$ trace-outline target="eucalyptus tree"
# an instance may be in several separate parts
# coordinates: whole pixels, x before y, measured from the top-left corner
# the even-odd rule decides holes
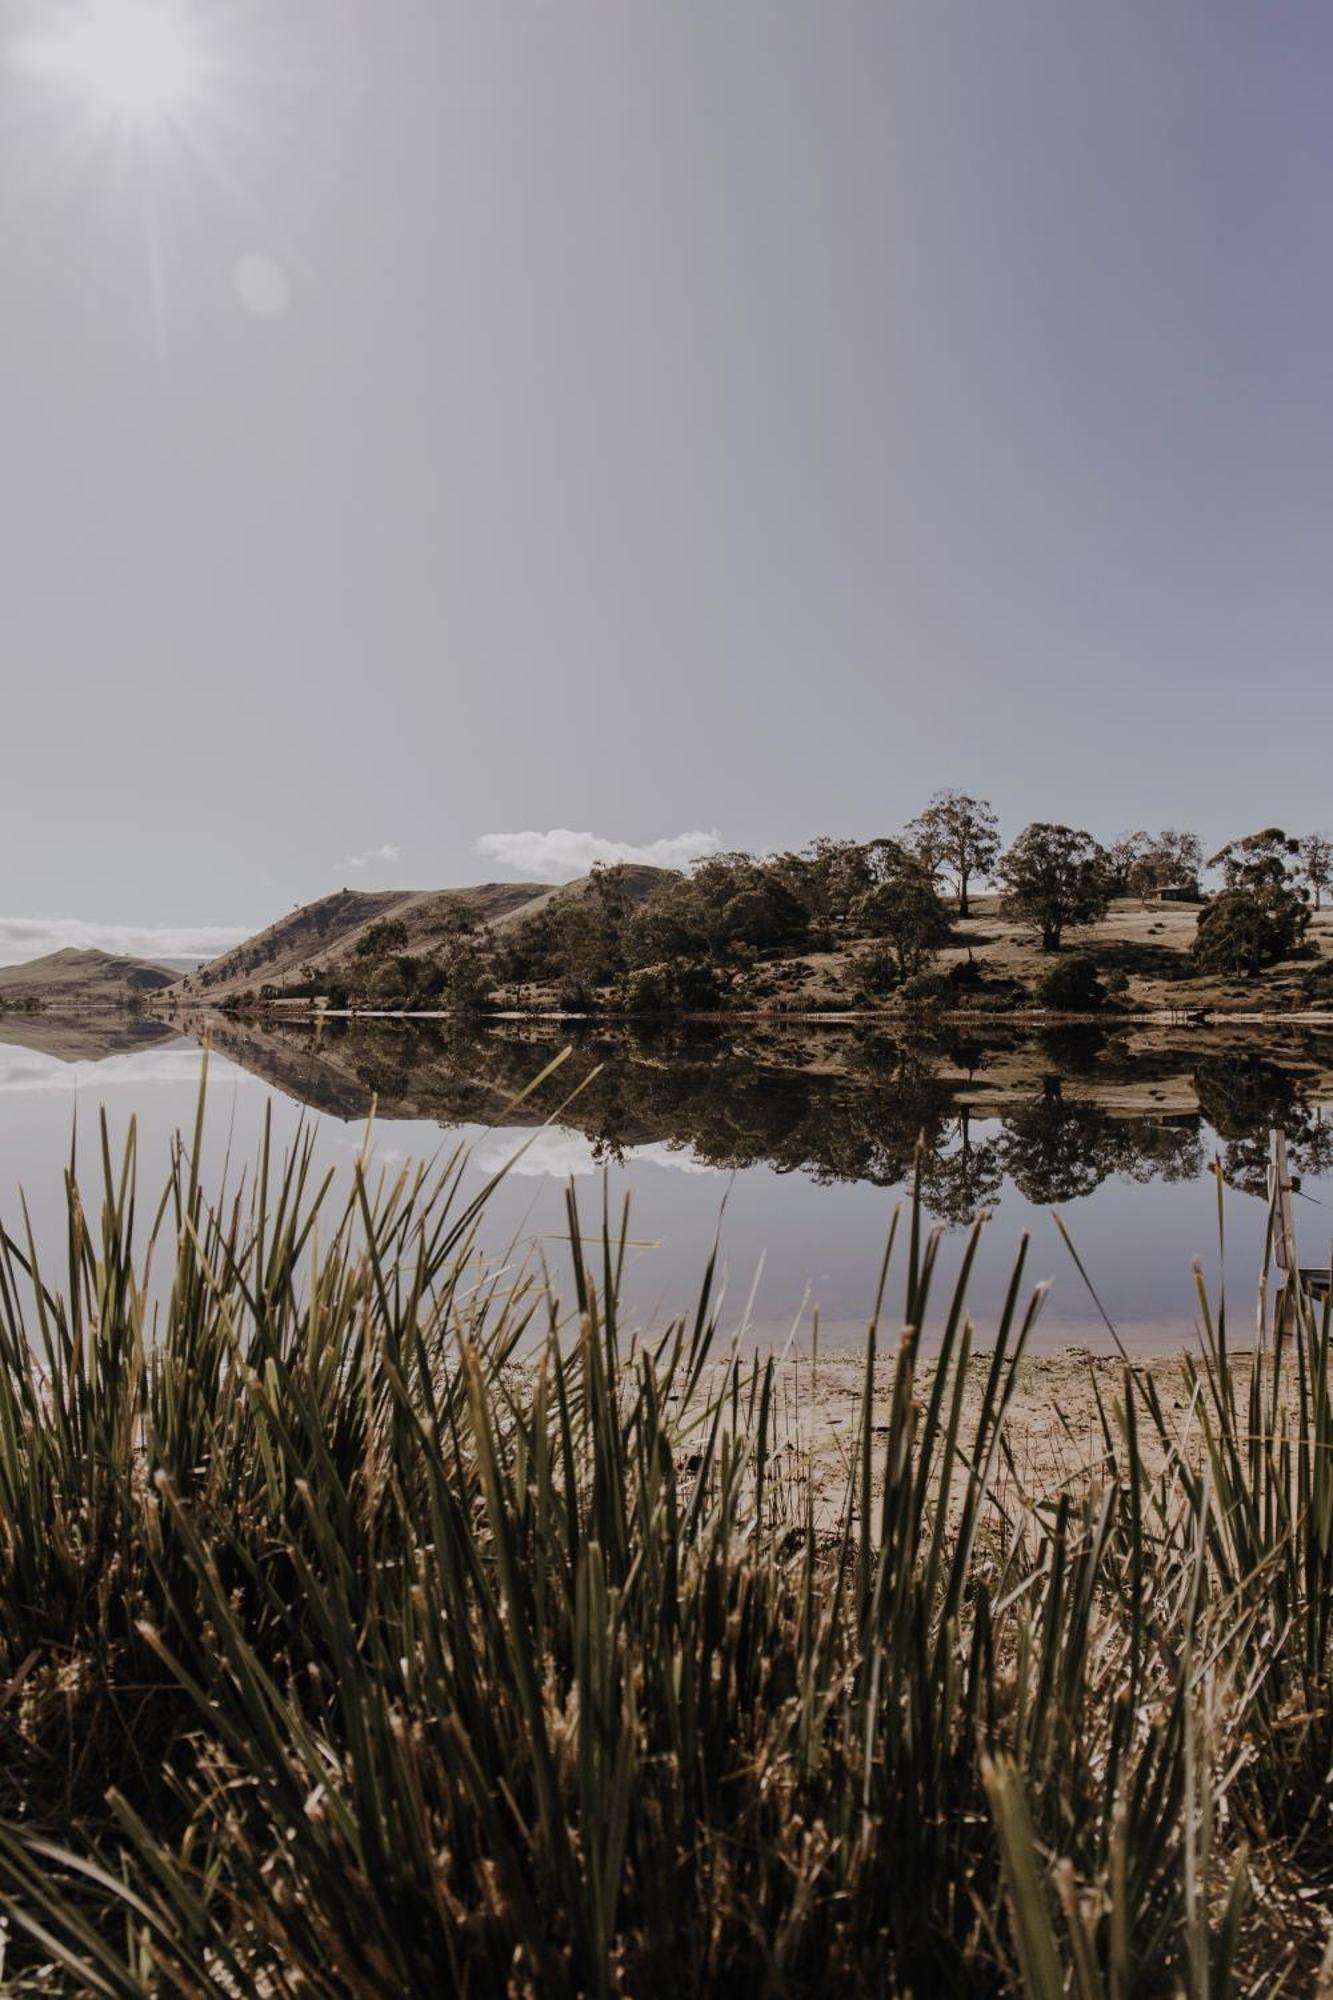
[[[1313,907],[1317,912],[1321,907],[1322,892],[1333,883],[1333,840],[1323,833],[1314,832],[1305,836],[1300,843],[1301,875],[1313,894]]]
[[[955,878],[959,917],[969,916],[969,885],[974,878],[989,876],[999,851],[998,820],[989,803],[951,789],[937,792],[923,813],[906,829],[913,848],[933,876],[944,872]]]
[[[1036,933],[1044,951],[1060,951],[1065,930],[1095,923],[1106,913],[1113,887],[1111,856],[1087,832],[1056,823],[1034,822],[1024,829],[995,867],[1002,889],[1002,910]]]

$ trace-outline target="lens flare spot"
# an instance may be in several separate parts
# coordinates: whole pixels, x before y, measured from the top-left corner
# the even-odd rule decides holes
[[[236,262],[233,279],[235,290],[242,305],[255,316],[270,319],[280,317],[287,311],[290,300],[290,287],[287,275],[282,265],[269,255],[250,251]]]

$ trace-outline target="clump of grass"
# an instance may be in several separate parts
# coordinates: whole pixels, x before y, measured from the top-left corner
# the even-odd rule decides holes
[[[1095,1474],[1051,1500],[1017,1498],[1005,1419],[1039,1304],[1019,1254],[982,1361],[965,1300],[980,1224],[946,1297],[918,1198],[894,1228],[866,1348],[866,1389],[851,1478],[831,1525],[783,1441],[774,1360],[725,1347],[710,1263],[693,1313],[649,1337],[622,1328],[617,1297],[627,1231],[605,1215],[594,1259],[570,1197],[568,1311],[540,1266],[484,1275],[473,1252],[485,1201],[464,1198],[461,1159],[389,1181],[317,1179],[308,1144],[279,1164],[266,1140],[248,1187],[206,1199],[197,1130],[139,1238],[134,1140],[115,1162],[103,1132],[102,1195],[91,1210],[70,1171],[68,1251],[58,1280],[40,1267],[30,1230],[0,1234],[0,1875],[6,1993],[233,1996],[823,1994],[1221,1995],[1309,1989],[1327,1903],[1333,1524],[1328,1328],[1305,1304],[1290,1352],[1271,1342],[1241,1407],[1225,1327],[1205,1300],[1187,1443],[1128,1366]],[[872,1406],[878,1349],[893,1356],[888,1421]],[[1142,1427],[1156,1431],[1163,1470],[1146,1470]]]

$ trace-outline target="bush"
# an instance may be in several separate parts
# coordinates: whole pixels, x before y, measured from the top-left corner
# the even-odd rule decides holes
[[[1076,954],[1053,965],[1037,984],[1036,997],[1039,1005],[1049,1010],[1072,1013],[1093,1012],[1100,1008],[1108,998],[1108,990],[1101,980],[1095,961],[1086,954]]]
[[[901,999],[910,1006],[926,1006],[943,1002],[953,990],[948,975],[936,972],[923,972],[915,975],[904,982],[901,988]]]
[[[629,1012],[651,1014],[671,1011],[675,1003],[670,968],[664,965],[653,965],[640,968],[630,974],[626,984],[625,1003]]]
[[[901,969],[894,953],[881,947],[875,947],[860,954],[853,962],[860,994],[869,1000],[881,1000],[896,992],[903,985]]]
[[[1226,890],[1214,898],[1199,914],[1194,950],[1195,961],[1203,970],[1250,976],[1290,955],[1303,940],[1310,914],[1298,894],[1278,888],[1261,893],[1239,888]]]
[[[1312,1003],[1327,1003],[1333,1000],[1333,960],[1324,960],[1302,973],[1299,992],[1305,1001]]]

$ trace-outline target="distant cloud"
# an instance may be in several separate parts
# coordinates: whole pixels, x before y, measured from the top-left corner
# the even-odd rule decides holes
[[[595,863],[615,864],[621,862],[678,869],[721,851],[718,832],[688,832],[639,845],[558,827],[544,832],[492,833],[481,836],[474,845],[478,857],[526,879],[549,881],[571,880],[586,874]]]
[[[154,959],[209,959],[230,950],[254,933],[245,927],[202,926],[157,927],[96,923],[73,919],[0,917],[0,967],[20,964],[66,948],[99,949],[112,954]]]
[[[362,853],[345,857],[341,865],[356,869],[364,868],[375,864],[396,862],[400,858],[401,850],[397,844],[386,843],[379,847]]]
[[[567,1179],[601,1172],[605,1164],[586,1135],[563,1127],[551,1126],[531,1130],[513,1129],[489,1132],[472,1150],[472,1164],[488,1176],[507,1170],[516,1176]],[[662,1142],[653,1142],[625,1149],[625,1163],[640,1162],[689,1174],[711,1174],[717,1170],[682,1148],[671,1147]]]

